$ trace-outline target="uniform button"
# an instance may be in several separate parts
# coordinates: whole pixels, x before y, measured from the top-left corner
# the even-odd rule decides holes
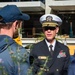
[[[59,69],[56,69],[56,71],[59,71]]]
[[[49,71],[49,69],[46,69],[46,71]]]

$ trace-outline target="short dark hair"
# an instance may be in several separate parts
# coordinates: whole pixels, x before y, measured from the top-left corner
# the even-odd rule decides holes
[[[0,23],[0,29],[3,28],[11,29],[9,28],[11,27],[13,22],[8,22],[10,23]]]

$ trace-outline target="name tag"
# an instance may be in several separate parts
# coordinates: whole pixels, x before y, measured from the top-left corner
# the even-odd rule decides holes
[[[38,56],[38,59],[46,59],[48,57],[46,56]]]

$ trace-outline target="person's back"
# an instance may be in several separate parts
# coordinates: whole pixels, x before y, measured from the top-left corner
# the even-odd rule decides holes
[[[26,14],[23,14],[17,7],[16,5],[8,5],[6,6],[0,10],[0,75],[27,75],[30,64],[29,63],[29,54],[21,45],[17,44],[13,38],[15,35],[16,34],[18,34],[18,27],[19,29],[22,25],[22,21],[24,20],[28,20],[29,18],[30,17]]]
[[[28,54],[26,50],[21,46],[19,45],[13,40],[8,36],[4,35],[1,35],[0,38],[0,44],[1,42],[0,47],[0,65],[3,65],[0,67],[1,69],[0,70],[4,72],[2,73],[0,73],[0,75],[4,75],[5,72],[7,75],[19,75],[19,72],[21,68],[21,75],[25,75],[23,74],[27,75],[27,70],[29,67],[30,66],[26,64],[30,63],[28,61]]]

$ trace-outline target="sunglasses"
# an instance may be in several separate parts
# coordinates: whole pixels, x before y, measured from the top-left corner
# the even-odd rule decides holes
[[[57,28],[55,27],[43,27],[45,31],[50,30],[55,30]]]

